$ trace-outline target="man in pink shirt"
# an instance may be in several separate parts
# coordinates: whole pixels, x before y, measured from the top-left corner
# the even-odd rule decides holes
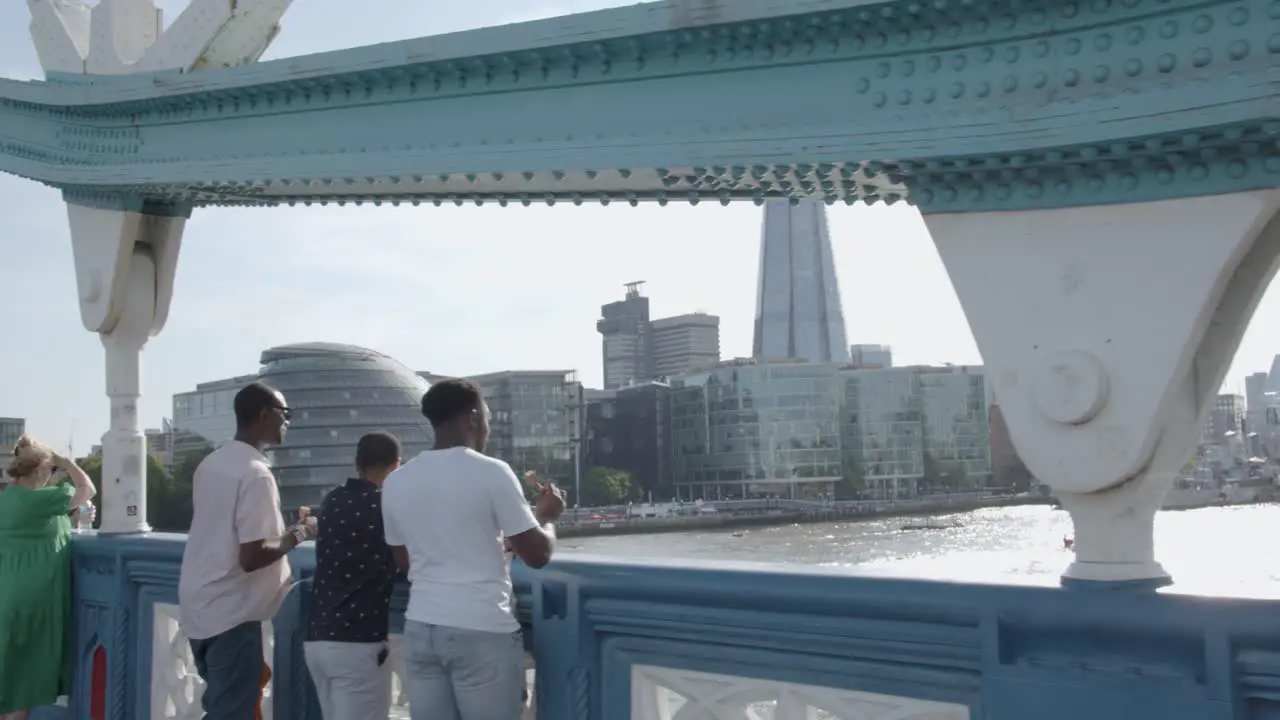
[[[275,616],[291,586],[292,576],[286,554],[313,535],[306,524],[285,529],[277,486],[263,449],[281,443],[291,414],[281,393],[258,382],[241,389],[233,399],[237,425],[236,438],[207,456],[196,469],[193,482],[194,513],[183,558],[179,584],[180,626],[190,643],[198,673],[207,685],[201,700],[206,720],[253,720],[258,708],[265,666],[262,623]]]

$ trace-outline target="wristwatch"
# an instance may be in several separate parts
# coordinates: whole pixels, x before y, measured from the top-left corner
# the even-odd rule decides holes
[[[295,539],[295,545],[300,545],[307,540],[307,533],[305,528],[300,525],[296,525],[289,528],[288,531]]]

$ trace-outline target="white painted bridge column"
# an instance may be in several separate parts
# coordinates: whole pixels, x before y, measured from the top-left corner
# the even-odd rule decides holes
[[[181,238],[189,208],[171,206],[147,208],[140,197],[91,197],[86,205],[74,197],[67,200],[82,320],[87,329],[100,335],[105,349],[106,389],[111,408],[110,428],[103,438],[102,494],[111,498],[101,517],[102,532],[146,532],[146,449],[137,409],[141,377],[141,351],[148,339],[162,329],[168,313]],[[193,0],[167,29],[153,0],[101,0],[94,5],[82,0],[29,0],[31,35],[45,74],[119,75],[167,70],[239,65],[256,62],[279,32],[279,21],[293,0]]]
[[[169,309],[185,217],[89,207],[68,202],[68,209],[81,315],[85,328],[100,335],[105,353],[106,391],[110,401],[110,427],[103,439],[102,493],[112,500],[104,506],[100,530],[109,533],[144,532],[150,529],[146,521],[146,444],[138,416],[141,376],[141,352],[149,338],[163,328]]]
[[[926,221],[970,324],[1016,447],[1033,475],[1050,486],[1076,524],[1075,557],[1063,580],[1160,585],[1170,580],[1154,555],[1153,519],[1181,467],[1189,458],[1256,305],[1276,270],[1280,252],[1280,190],[1261,191],[1156,202],[1028,211],[925,215]]]

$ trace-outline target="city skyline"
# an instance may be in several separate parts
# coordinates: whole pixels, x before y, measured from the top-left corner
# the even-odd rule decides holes
[[[703,310],[721,317],[722,357],[750,356],[761,210],[750,204],[696,206],[479,208],[304,208],[199,210],[188,224],[168,326],[145,350],[141,419],[152,428],[169,414],[173,395],[204,381],[255,372],[262,349],[296,342],[342,342],[377,350],[417,369],[464,374],[512,369],[575,368],[589,385],[600,386],[600,339],[593,330],[600,304],[617,296],[622,283],[644,276],[656,318]],[[28,181],[0,175],[0,206],[9,230],[0,237],[11,305],[7,340],[1,349],[0,414],[26,418],[28,431],[63,448],[70,438],[79,453],[99,442],[108,422],[101,343],[80,325],[65,208],[57,192]],[[831,208],[828,216],[851,342],[892,344],[898,364],[978,364],[982,360],[919,213],[904,204]],[[268,57],[282,57],[626,4],[585,0],[545,4],[498,0],[483,6],[418,7],[390,0],[369,0],[358,8],[331,0],[314,0],[291,9]],[[1267,369],[1280,345],[1266,330],[1280,323],[1280,290],[1265,295],[1224,387],[1243,394],[1244,375]],[[25,2],[0,8],[0,77],[37,78],[40,69],[27,33],[28,13]],[[171,21],[182,0],[158,0]]]

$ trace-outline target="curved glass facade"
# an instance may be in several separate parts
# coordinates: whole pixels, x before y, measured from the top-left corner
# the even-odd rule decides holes
[[[326,493],[354,473],[355,445],[362,434],[375,431],[387,431],[399,439],[406,459],[430,447],[434,440],[432,430],[421,413],[421,400],[429,385],[423,378],[390,357],[359,347],[326,343],[309,343],[272,348],[262,353],[259,380],[281,391],[293,412],[291,423],[282,445],[269,451],[275,474],[280,484],[281,503],[288,517],[298,506],[318,504]]]
[[[671,395],[671,444],[674,476],[696,498],[807,498],[827,495],[841,478],[840,421],[841,400],[837,378],[837,366],[830,364],[783,363],[775,364],[745,364],[718,368],[708,372],[688,375],[673,381]]]

